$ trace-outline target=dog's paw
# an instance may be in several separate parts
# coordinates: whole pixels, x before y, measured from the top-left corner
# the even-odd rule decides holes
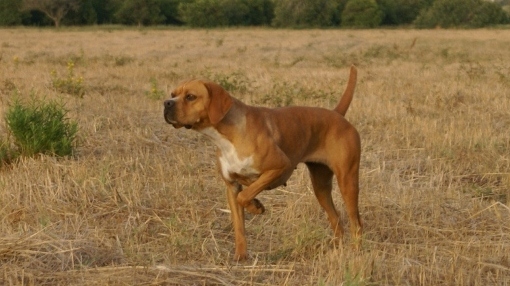
[[[243,262],[247,261],[249,256],[247,255],[249,254],[245,253],[240,254],[236,253],[233,258],[234,261],[237,262]]]
[[[248,212],[252,214],[261,214],[265,212],[265,209],[262,203],[257,199],[254,199],[245,207]]]

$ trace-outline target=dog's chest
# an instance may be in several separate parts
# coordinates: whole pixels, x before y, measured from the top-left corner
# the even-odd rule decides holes
[[[233,144],[214,129],[212,128],[207,128],[201,131],[202,133],[210,137],[220,150],[219,162],[222,174],[225,179],[231,181],[238,181],[242,184],[249,185],[259,177],[259,172],[254,167],[253,156],[243,157],[239,156],[238,152]]]

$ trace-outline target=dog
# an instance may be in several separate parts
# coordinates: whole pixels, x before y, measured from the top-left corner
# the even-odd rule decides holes
[[[184,82],[171,92],[171,98],[164,101],[164,120],[175,128],[182,127],[200,132],[210,138],[217,147],[217,162],[221,176],[227,187],[227,195],[235,237],[235,249],[234,260],[247,260],[247,243],[245,235],[244,209],[253,214],[262,214],[265,208],[256,197],[261,191],[275,188],[285,184],[299,163],[305,163],[309,171],[315,196],[327,215],[336,240],[342,242],[343,232],[342,223],[332,199],[332,177],[336,176],[340,190],[349,219],[351,235],[355,248],[359,249],[361,243],[362,227],[358,206],[359,185],[360,137],[356,129],[344,117],[352,100],[357,79],[357,68],[353,65],[350,69],[350,76],[344,92],[337,106],[332,110],[316,107],[291,106],[272,109],[247,105],[232,96],[218,84],[201,80],[192,80]]]

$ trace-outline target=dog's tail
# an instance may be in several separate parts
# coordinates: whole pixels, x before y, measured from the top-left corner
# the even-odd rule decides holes
[[[334,109],[334,110],[338,112],[344,117],[349,107],[352,100],[356,84],[357,78],[357,69],[353,64],[350,69],[350,74],[348,83],[346,88],[338,104]]]

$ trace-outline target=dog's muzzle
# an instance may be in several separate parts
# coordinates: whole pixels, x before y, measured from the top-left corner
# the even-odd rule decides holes
[[[175,128],[179,128],[184,127],[187,129],[191,129],[193,125],[183,124],[179,123],[175,118],[175,112],[176,104],[174,100],[167,100],[163,102],[164,108],[164,118],[166,122],[170,124]]]
[[[166,122],[173,125],[177,124],[177,121],[174,119],[175,115],[175,108],[176,104],[174,100],[167,100],[163,102],[164,108],[164,117]]]

